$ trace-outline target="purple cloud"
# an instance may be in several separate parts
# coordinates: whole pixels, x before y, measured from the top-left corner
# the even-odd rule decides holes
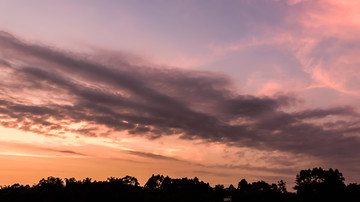
[[[360,138],[351,134],[358,134],[360,126],[358,116],[354,108],[347,106],[319,109],[296,110],[297,98],[291,95],[263,96],[243,95],[235,92],[230,79],[226,76],[209,72],[163,68],[150,65],[133,65],[125,55],[117,57],[116,61],[102,59],[97,61],[95,57],[85,56],[48,47],[26,43],[5,32],[0,32],[0,39],[2,71],[7,80],[1,84],[0,97],[0,113],[2,126],[48,135],[65,134],[69,132],[92,136],[105,135],[114,131],[126,131],[130,134],[146,136],[152,138],[175,134],[187,139],[201,139],[212,142],[218,142],[236,146],[245,146],[263,150],[277,150],[293,153],[301,153],[335,161],[345,157],[357,161],[356,155],[359,151]],[[79,129],[72,129],[69,125],[86,121],[87,126]],[[101,131],[96,126],[104,127],[107,132]],[[351,124],[351,129],[342,126]],[[161,156],[149,156],[156,159]]]

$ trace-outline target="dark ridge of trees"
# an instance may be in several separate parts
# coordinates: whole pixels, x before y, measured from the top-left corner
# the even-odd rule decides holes
[[[0,192],[0,201],[37,201],[41,202],[74,201],[106,201],[143,202],[185,202],[192,201],[209,202],[224,201],[224,198],[231,198],[233,202],[242,201],[250,202],[265,201],[291,202],[326,201],[360,201],[360,185],[355,183],[345,184],[343,174],[336,169],[325,170],[321,168],[312,168],[314,169],[302,170],[296,175],[295,186],[296,193],[291,193],[287,191],[286,184],[282,179],[276,184],[269,184],[262,180],[250,183],[244,179],[240,180],[236,187],[233,185],[226,187],[220,184],[213,187],[197,178],[179,178],[173,179],[167,176],[159,175],[152,175],[142,188],[135,177],[127,176],[120,178],[111,177],[104,181],[94,181],[90,178],[79,180],[72,178],[68,178],[62,179],[54,177],[43,178],[34,186],[15,184],[1,187]]]

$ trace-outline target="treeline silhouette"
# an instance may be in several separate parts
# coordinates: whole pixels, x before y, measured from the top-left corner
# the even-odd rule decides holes
[[[90,178],[79,180],[72,178],[67,178],[63,179],[52,177],[44,178],[32,186],[16,184],[1,187],[0,192],[0,201],[40,201],[44,202],[61,201],[114,201],[171,202],[204,201],[202,202],[228,201],[232,200],[234,202],[240,201],[244,202],[269,201],[290,202],[321,201],[360,201],[360,185],[355,183],[345,184],[343,175],[336,169],[325,170],[321,168],[312,168],[314,169],[302,170],[296,176],[294,192],[288,192],[285,181],[281,180],[276,184],[269,184],[263,181],[249,183],[244,179],[240,180],[237,186],[231,185],[228,188],[223,185],[217,185],[213,187],[197,178],[181,178],[173,179],[167,176],[159,175],[152,175],[142,188],[135,177],[127,176],[120,178],[111,177],[104,181],[94,181]]]

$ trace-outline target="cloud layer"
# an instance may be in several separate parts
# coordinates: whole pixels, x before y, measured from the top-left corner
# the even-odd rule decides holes
[[[358,115],[355,109],[349,106],[343,106],[321,109],[296,110],[299,104],[298,99],[292,95],[260,96],[247,95],[239,93],[232,86],[232,81],[226,76],[209,72],[195,71],[161,67],[149,64],[140,65],[127,56],[118,54],[106,57],[83,55],[60,50],[42,45],[37,45],[25,42],[5,32],[0,32],[0,78],[2,79],[0,91],[0,117],[2,126],[47,135],[66,135],[66,133],[75,133],[90,136],[105,136],[117,131],[123,131],[129,134],[156,138],[169,135],[177,135],[185,139],[199,139],[211,142],[218,142],[241,147],[248,147],[264,150],[277,150],[285,152],[306,154],[334,161],[345,158],[356,162],[356,156],[360,151],[359,147],[360,141],[358,134],[360,127]]]

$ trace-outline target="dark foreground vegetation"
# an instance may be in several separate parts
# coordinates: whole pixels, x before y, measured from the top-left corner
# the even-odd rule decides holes
[[[312,201],[360,201],[360,185],[353,183],[345,185],[343,175],[337,170],[329,169],[316,168],[309,170],[301,170],[296,177],[295,193],[287,192],[286,185],[282,180],[275,184],[269,184],[263,181],[249,183],[243,178],[236,187],[232,185],[226,188],[222,185],[217,185],[213,187],[197,178],[191,179],[187,178],[173,179],[159,175],[152,175],[144,186],[140,186],[136,178],[130,176],[126,176],[122,178],[109,178],[105,181],[93,181],[89,178],[82,180],[77,180],[73,178],[67,178],[63,180],[59,178],[51,177],[39,181],[39,183],[32,186],[15,184],[10,186],[2,186],[0,190],[0,201],[62,201],[122,201],[126,202],[135,201],[177,202],[200,201],[206,202],[215,201],[234,201],[250,202],[261,201],[277,201],[282,202],[289,201],[293,202]]]

